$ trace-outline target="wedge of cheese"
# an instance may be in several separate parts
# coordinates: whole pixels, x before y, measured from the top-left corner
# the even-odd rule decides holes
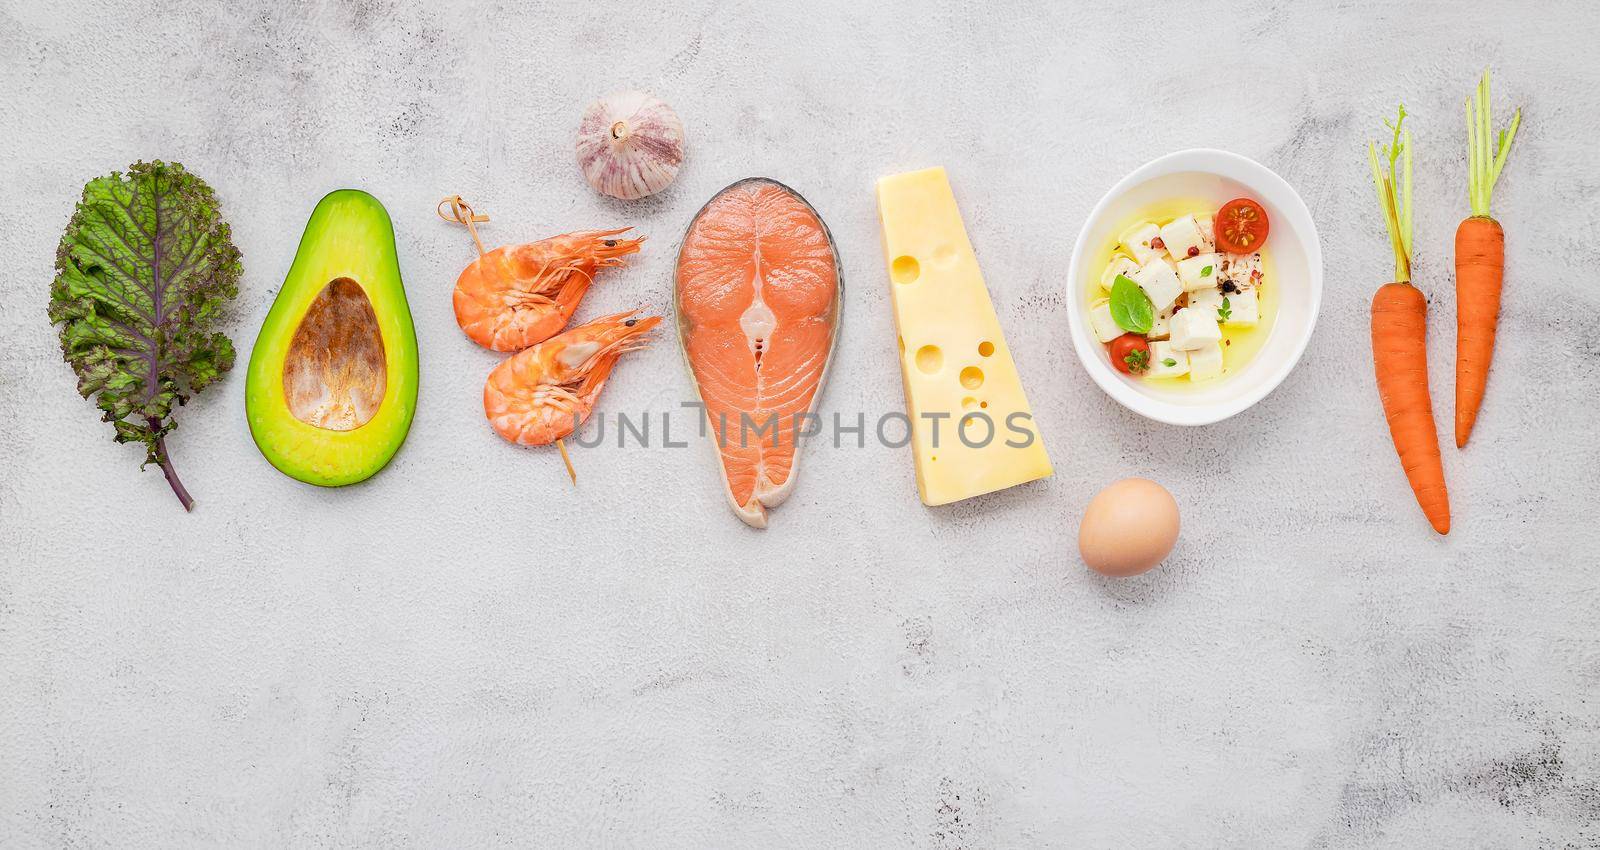
[[[896,323],[917,483],[922,502],[934,507],[1050,476],[1053,472],[943,167],[880,178],[877,189],[882,233]]]

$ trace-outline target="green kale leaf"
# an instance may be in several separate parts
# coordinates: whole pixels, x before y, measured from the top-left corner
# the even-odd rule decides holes
[[[64,358],[77,373],[79,393],[93,399],[116,430],[115,441],[143,443],[146,463],[157,463],[186,510],[193,502],[173,469],[163,438],[174,429],[173,409],[216,381],[234,365],[235,351],[228,337],[216,329],[227,302],[236,296],[241,269],[240,256],[211,187],[178,164],[158,161],[140,163],[89,182],[60,242],[48,316],[57,325]]]

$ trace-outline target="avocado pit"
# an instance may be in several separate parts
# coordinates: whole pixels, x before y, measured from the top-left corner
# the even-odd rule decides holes
[[[387,368],[383,340],[373,306],[362,286],[350,277],[338,277],[324,286],[309,307],[294,334],[283,367],[283,389],[288,409],[295,418],[311,426],[336,431],[349,431],[362,427],[377,414],[387,387]]]

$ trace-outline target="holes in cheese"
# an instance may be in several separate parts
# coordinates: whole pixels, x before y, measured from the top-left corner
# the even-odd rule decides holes
[[[943,361],[943,353],[937,345],[924,345],[916,352],[915,359],[918,369],[925,374],[936,374],[942,369]]]
[[[914,257],[906,255],[895,258],[891,265],[891,277],[897,284],[909,284],[915,282],[920,275],[920,265]]]
[[[970,390],[976,390],[982,386],[984,379],[984,375],[981,369],[975,366],[968,366],[961,371],[959,379],[962,386]]]
[[[992,342],[986,340],[979,343],[978,350],[981,357],[988,357],[993,355],[995,349]]]
[[[976,447],[986,445],[993,441],[995,434],[995,422],[986,415],[976,412],[963,414],[959,422],[959,435],[962,443],[969,447]]]

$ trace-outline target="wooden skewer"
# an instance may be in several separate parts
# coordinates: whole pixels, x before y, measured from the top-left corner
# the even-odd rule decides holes
[[[576,476],[574,468],[567,451],[563,439],[558,438],[555,442],[559,450],[572,484],[575,486],[576,482]]]
[[[458,222],[466,226],[481,257],[486,251],[475,226],[476,222],[488,222],[491,218],[485,214],[477,214],[471,206],[458,195],[454,195],[442,199],[436,207],[436,213],[442,220]],[[444,214],[444,207],[448,204],[452,213],[448,216]]]

